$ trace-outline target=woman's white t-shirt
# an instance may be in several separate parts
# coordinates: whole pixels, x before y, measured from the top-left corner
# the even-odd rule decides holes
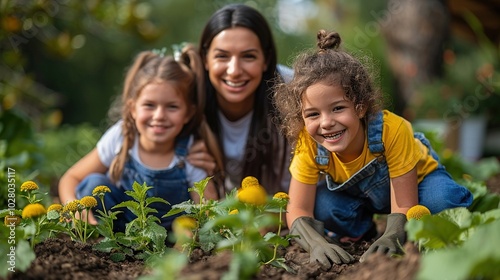
[[[227,190],[231,190],[237,187],[241,184],[242,174],[244,162],[244,157],[246,145],[253,113],[252,111],[240,119],[233,122],[228,120],[223,113],[219,111],[219,119],[223,128],[222,131],[222,140],[225,158],[226,158],[225,170],[226,176],[225,186]]]

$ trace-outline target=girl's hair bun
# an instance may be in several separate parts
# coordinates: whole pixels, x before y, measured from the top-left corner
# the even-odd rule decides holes
[[[324,52],[331,49],[334,50],[338,49],[340,45],[341,41],[340,35],[336,32],[328,32],[324,30],[320,30],[317,34],[317,45],[319,49],[319,52]]]

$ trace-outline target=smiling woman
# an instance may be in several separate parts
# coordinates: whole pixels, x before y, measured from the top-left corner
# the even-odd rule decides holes
[[[205,116],[211,128],[217,136],[224,155],[224,163],[226,175],[225,186],[226,191],[236,188],[245,176],[255,176],[267,189],[268,193],[274,193],[281,190],[287,190],[290,178],[288,169],[290,149],[285,137],[281,136],[273,121],[275,110],[271,101],[273,87],[276,82],[291,79],[291,70],[277,64],[276,47],[269,27],[266,20],[257,10],[243,4],[231,4],[220,9],[213,14],[204,27],[199,44],[200,52],[205,68],[207,105],[205,109]],[[200,145],[190,150],[190,162],[210,172],[211,160]]]

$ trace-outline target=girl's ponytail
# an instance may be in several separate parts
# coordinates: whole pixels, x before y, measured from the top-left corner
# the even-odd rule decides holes
[[[134,62],[127,72],[123,88],[120,106],[121,106],[121,118],[123,121],[122,125],[123,143],[118,153],[111,163],[109,173],[110,171],[110,177],[113,182],[118,182],[122,174],[124,166],[128,158],[128,150],[132,147],[135,140],[136,131],[134,119],[132,118],[131,111],[131,106],[134,106],[130,102],[139,89],[136,80],[137,73],[152,59],[156,57],[156,55],[149,51],[146,51],[139,53]]]

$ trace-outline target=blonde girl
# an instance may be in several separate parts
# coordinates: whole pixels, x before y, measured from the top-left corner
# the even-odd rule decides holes
[[[98,185],[107,185],[112,191],[105,196],[106,209],[109,209],[122,201],[131,199],[124,191],[131,190],[133,182],[154,187],[148,191],[148,195],[164,198],[170,205],[159,203],[152,204],[158,211],[157,216],[161,217],[169,211],[172,205],[191,199],[195,201],[200,200],[196,194],[187,191],[194,183],[207,177],[206,172],[189,164],[185,158],[194,140],[201,139],[208,144],[211,155],[215,158],[217,163],[221,164],[221,155],[214,137],[204,119],[203,112],[204,103],[203,68],[200,57],[192,46],[187,45],[177,57],[165,56],[156,52],[146,51],[139,53],[126,75],[120,104],[121,120],[108,129],[91,152],[81,159],[62,176],[59,183],[59,194],[61,202],[65,203],[92,194],[92,190]],[[115,230],[123,231],[127,223],[136,217],[125,208],[115,223]],[[211,180],[204,195],[208,199],[218,199],[218,192]],[[170,229],[173,217],[161,218],[162,225]],[[91,221],[97,222],[90,212]]]

